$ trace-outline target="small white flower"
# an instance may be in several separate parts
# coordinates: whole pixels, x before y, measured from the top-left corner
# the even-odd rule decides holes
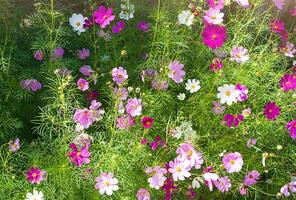
[[[179,24],[183,24],[187,26],[191,26],[193,23],[194,18],[194,14],[189,10],[185,10],[187,11],[182,11],[178,16],[178,20]]]
[[[186,97],[184,93],[179,93],[177,96],[177,98],[181,101],[183,101],[185,98]]]
[[[244,117],[245,118],[249,116],[250,116],[251,112],[251,109],[249,108],[245,109],[242,111],[243,118]]]
[[[192,183],[192,187],[193,189],[200,188],[201,184],[200,186],[200,183],[196,177],[195,179],[193,179]]]
[[[26,199],[24,200],[44,200],[44,196],[42,192],[40,191],[39,193],[38,191],[34,189],[33,192],[33,193],[28,192],[26,195]]]
[[[186,84],[186,85],[185,89],[189,91],[191,92],[189,93],[194,93],[198,91],[201,87],[200,86],[200,82],[197,80],[193,79],[189,79]]]
[[[227,105],[232,105],[232,103],[236,103],[240,93],[238,90],[236,90],[234,85],[230,85],[226,84],[222,87],[218,87],[219,94],[218,92],[217,96],[220,100],[221,104],[227,103]]]
[[[134,89],[134,88],[130,86],[126,89],[128,89],[128,92],[132,92]]]
[[[85,19],[88,19],[82,16],[84,15],[80,14],[77,14],[75,13],[71,16],[73,17],[70,17],[69,21],[71,26],[72,26],[74,31],[77,31],[78,35],[82,34],[81,33],[81,32],[85,32],[85,28],[84,30],[83,26]]]
[[[132,4],[131,5],[130,0],[122,0],[124,1],[121,1],[125,3],[121,4],[121,11],[119,15],[120,19],[128,20],[134,18],[135,8],[134,4]]]

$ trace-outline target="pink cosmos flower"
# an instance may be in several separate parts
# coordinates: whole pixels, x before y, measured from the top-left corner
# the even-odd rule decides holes
[[[168,81],[166,80],[158,80],[156,79],[152,81],[151,84],[153,89],[158,90],[166,90],[168,87]]]
[[[9,144],[9,149],[11,152],[15,152],[19,150],[20,148],[20,143],[19,138],[17,138],[13,141],[11,141],[13,140],[9,141],[8,146]]]
[[[31,167],[26,173],[26,177],[27,181],[33,184],[40,184],[40,182],[46,179],[46,171],[42,170],[41,170],[38,168]]]
[[[250,148],[256,144],[257,142],[256,138],[250,138],[247,142],[247,147]]]
[[[78,57],[82,60],[83,60],[87,59],[90,55],[90,50],[86,48],[83,48],[79,50],[78,53]]]
[[[296,191],[296,181],[291,181],[291,182],[283,186],[280,190],[281,193],[286,197],[290,196],[292,194],[290,193],[295,193]]]
[[[248,89],[245,85],[237,84],[235,85],[235,89],[239,91],[240,92],[238,97],[237,100],[241,102],[246,101],[248,98]]]
[[[228,173],[230,173],[239,172],[241,169],[243,165],[243,161],[242,156],[240,153],[236,152],[232,153],[228,153],[225,155],[224,156],[222,160],[224,167]]]
[[[103,29],[107,27],[110,23],[112,21],[115,19],[115,15],[113,15],[113,13],[112,8],[106,8],[105,6],[101,6],[98,8],[99,9],[95,11],[93,15],[95,19],[95,22]]]
[[[35,60],[40,61],[42,61],[44,57],[43,52],[41,50],[37,50],[34,55]]]
[[[144,116],[146,117],[143,117],[141,121],[142,125],[145,129],[148,129],[152,127],[154,123],[154,119],[153,118],[149,116]]]
[[[57,48],[53,50],[55,51],[52,53],[54,53],[54,57],[57,58],[62,58],[64,54],[64,49],[60,47]]]
[[[196,198],[197,194],[191,186],[189,186],[187,192],[186,193],[189,200],[192,200]]]
[[[247,195],[248,191],[248,189],[244,184],[240,184],[239,191],[240,195],[242,196]]]
[[[296,89],[296,76],[293,74],[286,74],[281,78],[280,83],[280,85],[282,89],[286,92],[290,90],[292,90]]]
[[[148,174],[152,176],[153,177],[148,178],[148,182],[149,182],[151,188],[153,188],[158,189],[164,185],[166,179],[167,178],[163,175],[167,173],[167,170],[158,166],[154,166],[153,168],[147,167],[145,171],[147,175]]]
[[[187,160],[182,161],[177,158],[174,159],[176,160],[169,162],[169,167],[168,171],[171,173],[174,180],[175,181],[181,180],[185,180],[185,178],[187,178],[191,176],[190,172],[189,172],[191,168],[189,161]]]
[[[225,0],[207,0],[207,2],[209,6],[209,7],[214,8],[223,9],[225,2]]]
[[[260,173],[256,170],[255,170],[248,172],[248,173],[244,178],[244,185],[247,186],[251,186],[256,184],[257,180],[259,180],[260,176]]]
[[[290,15],[295,17],[296,15],[296,6],[290,10]]]
[[[287,123],[286,127],[287,131],[288,129],[290,133],[290,137],[293,139],[296,139],[296,119],[293,120]]]
[[[80,167],[84,164],[83,163],[87,164],[90,163],[89,157],[90,157],[92,153],[88,151],[89,147],[89,145],[88,144],[84,146],[81,150],[78,150],[75,144],[72,143],[69,145],[72,150],[72,151],[68,153],[68,156],[71,157],[71,162],[77,166]]]
[[[114,81],[119,85],[123,83],[128,77],[127,71],[122,67],[117,67],[119,68],[113,68],[112,71],[112,75],[113,81]]]
[[[150,195],[149,191],[143,188],[142,188],[138,190],[137,195],[138,200],[150,200]]]
[[[244,120],[243,116],[241,114],[235,115],[227,114],[224,116],[224,120],[227,126],[230,127],[237,127],[240,123],[241,122]]]
[[[172,179],[171,178],[167,178],[169,179],[166,179],[165,183],[162,187],[162,190],[165,190],[165,195],[164,200],[171,200],[171,195],[173,191],[177,189],[177,188]]]
[[[207,172],[203,174],[204,179],[205,181],[205,185],[210,189],[208,190],[213,191],[213,183],[219,179],[219,176],[215,173]]]
[[[221,176],[218,180],[214,181],[213,180],[215,187],[216,185],[217,189],[221,191],[222,193],[227,192],[228,192],[231,187],[231,183],[230,179],[226,176],[222,177]]]
[[[225,105],[224,107],[218,100],[217,102],[213,102],[213,104],[212,111],[216,114],[218,115],[223,113],[225,109]]]
[[[93,119],[94,117],[92,112],[86,108],[82,109],[76,109],[74,116],[74,121],[79,124],[85,129],[89,128],[89,126],[93,123]]]
[[[220,9],[216,7],[216,8],[209,7],[211,8],[205,12],[205,14],[204,19],[205,19],[207,23],[212,24],[216,24],[214,25],[221,24],[223,21],[224,13],[220,12]]]
[[[169,65],[169,70],[168,77],[170,78],[177,83],[182,83],[183,81],[183,79],[186,73],[185,72],[183,69],[184,67],[185,66],[178,61],[176,60],[172,62]]]
[[[288,42],[280,48],[280,50],[286,57],[290,57],[293,58],[295,53],[296,53],[296,48],[295,50],[294,44],[293,44],[289,42]]]
[[[285,23],[280,19],[276,19],[278,20],[273,20],[270,25],[270,28],[272,32],[276,33],[280,33],[285,30]]]
[[[42,85],[38,80],[34,79],[28,79],[26,80],[22,80],[20,83],[21,87],[29,91],[35,92],[41,89],[42,87]]]
[[[191,143],[182,143],[181,145],[180,143],[178,150],[177,148],[178,159],[182,161],[189,161],[190,165],[190,167],[194,167],[197,169],[201,168],[202,163],[203,165],[204,160],[201,154],[194,149]]]
[[[120,21],[115,24],[117,25],[112,26],[112,32],[116,34],[121,32],[121,31],[125,29],[125,23],[122,21]]]
[[[122,100],[126,100],[128,96],[128,92],[127,88],[124,87],[120,88],[115,87],[114,89],[114,93],[117,99]]]
[[[153,69],[145,69],[147,70],[143,70],[140,75],[141,77],[142,82],[145,82],[145,78],[150,78],[148,79],[153,78],[157,75],[157,71]]]
[[[127,129],[131,127],[136,125],[136,123],[133,117],[129,115],[123,115],[119,117],[118,117],[116,121],[116,127],[120,129]]]
[[[265,104],[264,109],[264,114],[268,120],[273,120],[277,119],[277,118],[280,114],[280,107],[279,107],[274,103],[276,102],[269,102]]]
[[[231,61],[235,61],[239,63],[243,63],[249,60],[249,54],[247,49],[243,47],[239,46],[241,47],[233,46],[233,48],[232,48],[230,53],[231,55],[230,61],[231,59]]]
[[[289,36],[287,30],[283,30],[279,33],[282,43],[285,44],[288,42],[288,38]],[[279,50],[283,51],[285,50],[281,49]]]
[[[274,3],[277,8],[281,10],[283,9],[285,2],[285,0],[273,0]]]
[[[202,33],[203,41],[204,44],[209,47],[213,49],[214,49],[218,48],[222,46],[226,40],[226,31],[225,27],[216,25],[206,25]]]
[[[98,192],[102,195],[106,194],[105,193],[109,196],[111,196],[113,192],[118,190],[119,189],[118,184],[118,179],[116,178],[114,178],[114,174],[109,172],[109,173],[102,172],[99,176],[99,177],[96,178],[96,182],[97,182],[95,186],[96,189],[100,191]]]
[[[217,72],[221,70],[223,66],[223,65],[222,61],[218,58],[214,58],[211,62],[210,64],[210,68],[213,72]]]
[[[126,112],[132,116],[132,117],[139,116],[142,114],[142,103],[141,99],[133,98],[129,99],[128,98],[126,108]]]
[[[150,144],[151,149],[154,150],[155,150],[159,147],[165,147],[166,143],[166,141],[161,139],[160,135],[156,135],[158,136],[155,136],[154,141],[153,140]]]
[[[89,89],[89,85],[88,81],[82,78],[80,78],[77,82],[78,89],[82,91],[85,91]]]
[[[139,30],[145,33],[146,32],[148,32],[149,28],[149,24],[147,22],[143,21],[139,21],[137,25],[138,30]]]
[[[249,1],[247,0],[236,0],[237,3],[241,6],[245,8],[249,8],[250,6]]]
[[[94,71],[91,67],[92,66],[86,65],[85,65],[78,70],[84,75],[90,77],[93,75]]]

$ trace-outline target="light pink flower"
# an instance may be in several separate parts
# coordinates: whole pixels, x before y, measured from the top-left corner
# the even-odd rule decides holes
[[[143,188],[139,189],[139,191],[137,192],[137,196],[138,200],[150,200],[150,195],[149,191]]]
[[[221,176],[218,180],[214,181],[214,183],[218,190],[220,190],[222,193],[227,192],[228,192],[231,187],[231,183],[230,179],[226,176],[222,177]]]
[[[118,179],[114,177],[113,173],[107,173],[103,172],[99,175],[100,176],[96,178],[96,182],[97,182],[95,186],[96,189],[100,191],[98,192],[102,195],[106,194],[105,193],[109,196],[111,196],[113,192],[118,190],[119,189],[118,184]]]
[[[122,68],[124,67],[119,67],[117,68],[113,68],[112,71],[112,75],[113,81],[114,81],[119,85],[123,83],[128,77],[127,71]]]
[[[273,0],[274,3],[277,8],[281,10],[283,9],[285,2],[285,0]]]
[[[22,80],[20,83],[21,87],[29,91],[35,92],[41,89],[42,88],[42,84],[38,81],[35,79],[28,79],[26,80]]]
[[[169,167],[168,171],[171,173],[174,180],[175,181],[181,180],[185,180],[185,178],[187,178],[191,176],[190,172],[189,172],[191,168],[189,161],[187,160],[182,161],[177,158],[174,159],[176,160],[169,162]]]
[[[82,91],[85,91],[89,89],[89,85],[88,81],[82,78],[80,78],[77,82],[78,89]]]
[[[180,160],[187,161],[185,160],[189,161],[191,167],[195,167],[197,169],[201,168],[201,164],[202,165],[204,161],[202,155],[198,152],[196,152],[191,143],[182,143],[181,145],[180,143],[178,150],[177,148],[178,159]]]
[[[166,179],[167,178],[163,175],[167,173],[167,170],[158,166],[154,166],[153,168],[147,167],[145,172],[153,177],[148,178],[148,182],[149,182],[151,188],[159,189],[159,188],[163,186]]]
[[[231,55],[231,59],[229,60],[234,61],[235,61],[239,63],[243,63],[249,60],[249,54],[247,49],[243,47],[239,46],[241,47],[233,46],[233,48],[232,48],[230,53]]]
[[[249,8],[250,6],[249,1],[247,0],[236,0],[237,3],[241,6],[245,8]]]
[[[215,173],[206,172],[205,174],[204,172],[203,178],[204,176],[206,186],[208,187],[210,191],[213,191],[213,182],[218,180],[219,176]]]
[[[182,83],[183,81],[183,79],[185,75],[186,74],[184,70],[183,71],[184,66],[183,64],[176,60],[172,62],[169,65],[169,70],[168,77],[170,78],[177,83]]]
[[[234,153],[229,153],[225,155],[224,156],[222,160],[224,167],[228,173],[231,173],[238,172],[242,169],[243,163],[242,155],[240,153],[236,152]]]
[[[141,99],[133,98],[132,99],[128,99],[127,102],[126,108],[126,112],[132,116],[132,117],[139,116],[142,114],[142,103]]]
[[[216,24],[214,25],[221,24],[223,21],[224,13],[220,12],[220,9],[218,8],[213,8],[211,7],[210,9],[205,12],[205,14],[204,19],[205,19],[207,23],[212,24]]]

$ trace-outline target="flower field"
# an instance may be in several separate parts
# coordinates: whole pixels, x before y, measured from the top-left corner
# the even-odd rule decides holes
[[[62,0],[18,1],[0,0],[0,171],[0,199],[19,200],[92,200],[109,199],[120,200],[251,199],[296,199],[296,2],[292,0],[112,0],[99,1],[93,0],[70,1]]]

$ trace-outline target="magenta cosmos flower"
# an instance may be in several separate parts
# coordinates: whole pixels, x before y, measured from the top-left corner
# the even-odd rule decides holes
[[[281,78],[280,83],[280,85],[282,89],[286,92],[290,90],[292,90],[296,89],[296,75],[292,74],[286,74]]]
[[[132,116],[132,117],[139,116],[142,114],[142,103],[141,99],[133,98],[129,99],[128,98],[126,108],[126,112]]]
[[[147,167],[145,171],[147,173],[145,174],[151,175],[151,177],[147,179],[149,183],[151,188],[153,188],[158,189],[164,185],[166,179],[167,178],[163,175],[167,173],[167,170],[158,166],[154,166],[153,168]]]
[[[272,32],[276,33],[280,33],[285,30],[285,24],[282,20],[278,19],[279,20],[273,20],[270,25],[270,28]]]
[[[293,139],[296,139],[296,119],[293,120],[287,123],[286,128],[287,129],[288,129],[290,133],[290,137]]]
[[[53,51],[54,55],[54,57],[57,58],[62,58],[64,54],[64,49],[60,47],[56,47],[58,48],[54,49],[54,53]]]
[[[231,183],[230,179],[226,176],[223,177],[218,178],[218,180],[214,181],[213,180],[215,187],[216,185],[217,189],[223,193],[226,192],[228,192],[231,187]]]
[[[110,24],[110,22],[114,20],[115,19],[115,15],[113,15],[113,13],[112,8],[106,8],[105,6],[101,6],[98,8],[99,9],[95,11],[93,15],[95,19],[95,21],[99,26],[100,24],[100,27],[104,29],[105,28]]]
[[[97,182],[95,186],[96,189],[100,191],[98,192],[102,195],[106,194],[105,193],[109,196],[111,196],[113,192],[118,190],[119,189],[118,184],[118,179],[114,177],[114,174],[109,172],[109,173],[102,172],[99,176],[99,177],[96,178],[96,182]]]
[[[20,143],[19,138],[17,138],[13,141],[10,141],[8,145],[9,145],[9,149],[11,152],[15,152],[19,150],[20,148]]]
[[[248,173],[244,178],[244,185],[247,186],[255,185],[257,183],[257,179],[258,181],[260,177],[260,173],[256,170],[255,170],[248,172]]]
[[[159,147],[165,147],[166,143],[166,141],[161,139],[161,137],[162,136],[159,135],[155,136],[154,140],[150,143],[150,146],[153,151],[157,149]]]
[[[143,32],[148,32],[149,28],[149,24],[148,23],[144,21],[139,21],[141,22],[138,22],[137,26],[138,30],[142,31]]]
[[[265,104],[264,109],[264,114],[268,120],[273,120],[277,119],[277,118],[280,114],[280,107],[277,106],[275,102],[269,102]]]
[[[41,50],[37,50],[34,55],[35,60],[40,61],[42,61],[44,57],[43,52]]]
[[[241,102],[246,101],[248,98],[248,89],[245,85],[237,84],[235,85],[235,89],[239,91],[239,94],[237,100]]]
[[[202,33],[203,41],[204,44],[209,47],[213,49],[215,49],[222,46],[226,40],[226,31],[225,27],[216,25],[206,25]]]
[[[241,122],[244,120],[243,116],[240,114],[236,115],[226,114],[224,117],[224,121],[225,121],[227,126],[230,127],[237,127],[240,123]]]
[[[28,181],[33,184],[40,184],[40,182],[46,179],[46,171],[42,170],[41,170],[38,168],[31,167],[26,173],[26,177],[27,181]]]
[[[165,195],[164,200],[171,200],[171,195],[173,192],[173,191],[177,189],[177,186],[176,186],[171,178],[169,178],[164,182],[166,183],[162,186],[162,190],[166,191],[165,192]]]
[[[197,169],[201,168],[202,163],[203,165],[204,160],[201,153],[197,152],[193,147],[191,143],[182,143],[181,145],[180,143],[178,150],[177,148],[178,159],[184,161],[189,161],[190,165],[190,167],[194,167]]]
[[[81,150],[78,150],[75,144],[72,143],[69,145],[72,150],[72,151],[68,153],[68,156],[71,157],[71,162],[77,166],[80,167],[84,164],[83,163],[87,164],[90,163],[89,157],[91,156],[91,152],[88,151],[89,147],[89,145],[88,144],[84,146]]]
[[[77,82],[78,89],[82,91],[85,91],[89,89],[89,85],[88,81],[82,78],[80,78]]]
[[[147,129],[151,128],[152,127],[154,123],[154,119],[153,118],[149,116],[146,116],[142,118],[141,122],[143,127]]]
[[[169,70],[168,77],[170,78],[177,83],[182,83],[183,81],[183,79],[186,73],[185,72],[183,69],[184,67],[185,66],[178,61],[176,60],[172,62],[169,65]]]
[[[26,80],[22,80],[20,83],[21,87],[29,91],[35,92],[41,89],[42,87],[42,85],[38,80],[34,79],[28,79]]]
[[[138,190],[137,195],[138,200],[150,200],[150,194],[148,190],[143,188],[142,188]]]
[[[90,50],[86,48],[83,48],[79,50],[78,53],[78,57],[82,60],[83,60],[87,59],[90,55]]]
[[[112,75],[113,81],[114,81],[119,85],[123,83],[128,77],[127,71],[122,67],[117,67],[119,68],[113,68],[112,71]]]
[[[223,65],[222,61],[218,58],[214,58],[211,62],[210,64],[210,68],[213,72],[217,72],[221,70],[223,66]]]
[[[207,0],[207,2],[209,6],[209,7],[214,8],[223,9],[225,2],[225,0]]]
[[[129,115],[123,115],[119,117],[118,117],[116,121],[116,127],[120,129],[127,129],[131,127],[136,125],[136,123],[133,117]]]
[[[228,153],[225,155],[224,156],[222,160],[224,168],[225,168],[228,173],[231,173],[238,172],[242,169],[243,163],[242,155],[240,153],[236,152],[232,153]]]
[[[121,32],[121,31],[125,29],[125,23],[122,21],[117,22],[113,27],[112,25],[112,32],[116,34]]]

